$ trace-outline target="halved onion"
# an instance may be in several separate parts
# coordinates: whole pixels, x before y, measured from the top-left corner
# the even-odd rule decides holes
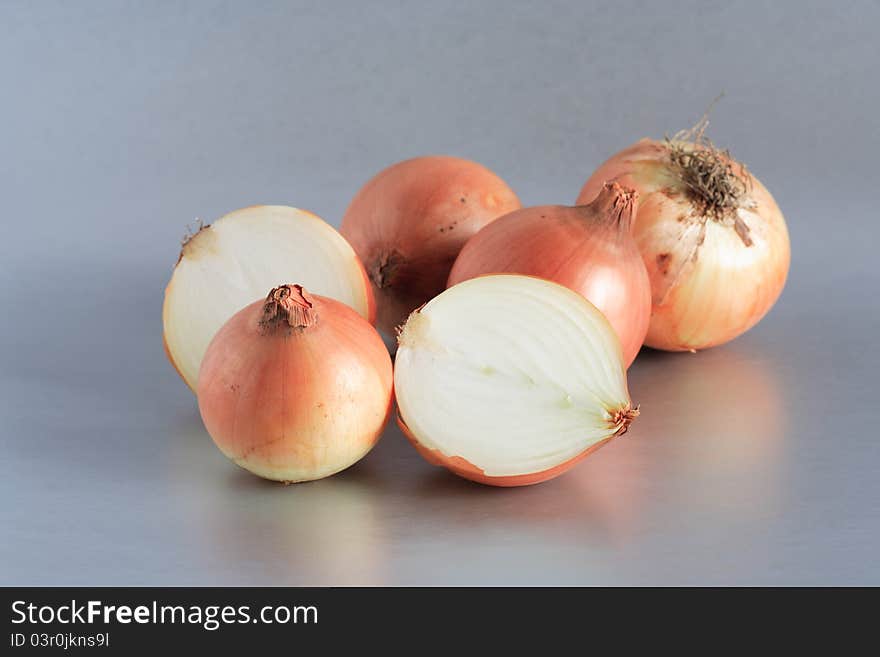
[[[492,485],[511,486],[537,483],[557,476],[609,440],[624,433],[638,412],[629,399],[620,341],[605,317],[586,298],[558,284],[525,275],[499,275],[478,277],[453,286],[410,315],[400,333],[395,368],[395,388],[401,428],[423,456],[465,478]]]
[[[167,355],[178,372],[192,390],[196,390],[200,365],[209,343],[221,326],[234,314],[250,303],[265,297],[266,290],[291,280],[297,281],[314,293],[335,299],[349,306],[372,323],[375,317],[375,307],[371,289],[364,269],[351,246],[335,229],[314,214],[297,208],[282,206],[253,206],[229,213],[186,240],[166,291],[163,309],[164,342]]]

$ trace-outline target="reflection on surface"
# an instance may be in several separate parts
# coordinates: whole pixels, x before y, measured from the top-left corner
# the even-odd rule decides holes
[[[386,566],[375,482],[369,469],[357,466],[325,480],[287,486],[263,480],[230,463],[220,454],[200,424],[180,437],[171,467],[197,467],[212,470],[196,479],[197,489],[189,488],[177,496],[191,522],[187,528],[203,546],[205,560],[220,560],[226,572],[241,570],[241,583],[253,582],[252,571],[261,571],[261,582],[268,575],[277,584],[325,585],[329,583],[380,584],[385,581]]]
[[[634,429],[642,442],[649,443],[657,463],[659,476],[690,484],[689,494],[727,497],[744,509],[773,500],[779,489],[779,465],[785,449],[788,406],[772,360],[761,360],[760,355],[740,353],[732,345],[694,354],[673,354],[644,349],[630,375],[630,387],[633,398],[641,404],[643,413]],[[700,480],[712,485],[695,486]]]
[[[781,467],[787,423],[787,402],[772,365],[727,347],[696,354],[643,353],[630,373],[631,393],[643,411],[628,434],[614,441],[559,478],[543,484],[517,489],[492,488],[469,482],[425,462],[391,423],[374,452],[348,471],[322,481],[288,486],[265,482],[230,464],[214,447],[196,415],[178,418],[178,435],[168,462],[184,521],[180,530],[198,545],[199,555],[229,576],[223,581],[242,584],[268,580],[280,584],[472,583],[564,583],[573,568],[582,582],[623,581],[651,572],[652,554],[663,554],[665,536],[680,535],[687,545],[716,546],[739,530],[745,547],[750,536],[766,527],[782,494]],[[623,562],[630,564],[625,571],[614,571]],[[767,558],[756,554],[744,560]]]
[[[492,488],[464,480],[440,468],[428,467],[414,487],[412,494],[416,503],[433,508],[440,522],[447,523],[458,531],[472,527],[477,531],[514,526],[532,531],[558,534],[576,531],[582,540],[602,545],[616,542],[624,537],[634,521],[639,509],[638,498],[641,489],[638,477],[643,468],[641,454],[621,440],[619,444],[611,443],[593,454],[571,471],[549,482],[521,488]]]

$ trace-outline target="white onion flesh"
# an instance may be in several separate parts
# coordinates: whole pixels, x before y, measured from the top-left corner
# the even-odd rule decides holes
[[[603,315],[582,296],[558,284],[531,277],[516,275],[492,275],[471,279],[450,288],[411,315],[401,333],[395,366],[395,390],[401,419],[415,441],[428,450],[438,450],[445,458],[461,457],[490,477],[528,475],[557,467],[627,428],[614,424],[615,411],[631,408],[620,344],[615,333]]]
[[[164,337],[169,356],[188,385],[195,391],[200,363],[213,336],[230,317],[249,304],[266,296],[266,290],[295,280],[314,293],[341,301],[370,321],[373,308],[371,293],[363,268],[352,248],[334,228],[312,213],[287,206],[254,206],[230,213],[203,229],[186,242],[167,289],[163,309]]]

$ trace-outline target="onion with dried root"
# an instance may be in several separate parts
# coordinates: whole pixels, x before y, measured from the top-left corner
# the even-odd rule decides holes
[[[590,204],[576,207],[540,206],[517,210],[487,225],[468,241],[452,268],[449,279],[450,286],[477,276],[492,273],[516,273],[536,276],[557,282],[585,296],[606,316],[621,340],[625,365],[630,366],[642,346],[648,327],[651,309],[650,283],[640,255],[631,235],[631,223],[637,207],[637,193],[610,182]]]
[[[520,207],[518,198],[502,179],[480,164],[459,158],[443,156],[428,156],[403,161],[385,169],[364,185],[352,201],[344,216],[340,229],[362,259],[372,285],[377,305],[377,326],[391,336],[410,312],[445,289],[451,266],[466,241],[481,228],[498,217]]]
[[[210,225],[203,227],[185,241],[165,294],[163,309],[164,342],[167,355],[178,372],[193,391],[197,388],[199,367],[208,344],[220,327],[235,313],[247,305],[265,296],[266,290],[290,280],[297,280],[316,293],[336,299],[352,308],[371,323],[376,315],[373,297],[364,269],[352,248],[334,228],[312,213],[287,206],[253,206],[230,213]]]
[[[502,274],[475,278],[451,287],[411,315],[400,331],[394,378],[400,428],[428,461],[445,467],[465,478],[496,486],[530,485],[556,477],[598,448],[623,433],[638,414],[629,397],[619,338],[601,312],[581,295],[559,284],[529,276]]]
[[[598,168],[583,187],[577,199],[577,204],[592,202],[606,181],[617,181],[640,192],[640,207],[632,230],[652,284],[652,314],[645,344],[670,351],[697,350],[725,343],[753,327],[772,307],[784,287],[790,261],[789,237],[783,215],[769,192],[743,165],[705,139],[706,117],[693,128],[664,141],[642,140],[615,155]]]
[[[308,293],[301,285],[285,285],[272,289],[264,301],[255,302],[234,315],[213,338],[203,360],[198,381],[199,408],[207,430],[221,451],[235,463],[261,477],[290,483],[318,479],[336,473],[361,459],[376,443],[386,423],[392,406],[393,380],[390,356],[378,332],[352,309],[336,300]]]

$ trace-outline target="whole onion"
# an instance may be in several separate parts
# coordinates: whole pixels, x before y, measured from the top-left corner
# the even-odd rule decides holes
[[[449,279],[450,286],[474,277],[491,273],[519,273],[552,280],[583,295],[605,314],[620,339],[625,365],[631,364],[643,343],[648,326],[651,307],[650,283],[637,248],[630,234],[630,226],[637,204],[637,194],[613,182],[605,186],[597,198],[587,205],[574,207],[543,206],[520,209],[504,216],[484,227],[467,243],[453,266]]]
[[[605,181],[614,180],[638,190],[641,201],[632,231],[651,281],[652,313],[645,344],[670,351],[697,350],[725,343],[751,328],[770,310],[784,288],[790,261],[789,237],[783,215],[769,192],[744,166],[703,138],[705,121],[692,130],[665,141],[642,140],[615,155],[599,167],[582,188],[576,203],[587,203],[596,197]]]
[[[361,258],[371,282],[377,309],[377,326],[390,335],[407,317],[410,312],[441,292],[445,287],[451,266],[466,241],[481,228],[498,217],[520,207],[519,200],[503,180],[482,165],[463,159],[444,156],[427,156],[403,161],[387,168],[366,183],[353,199],[344,216],[340,230]]]
[[[262,477],[287,482],[305,481],[326,477],[355,463],[375,445],[386,423],[392,403],[392,364],[387,350],[375,329],[353,309],[333,299],[311,294],[298,285],[284,285],[272,290],[264,301],[253,303],[234,315],[216,334],[206,352],[199,373],[197,393],[200,411],[207,430],[221,451],[238,465]]]

